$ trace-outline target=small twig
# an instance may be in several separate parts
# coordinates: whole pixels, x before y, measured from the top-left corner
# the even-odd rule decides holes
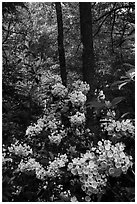
[[[114,46],[113,37],[113,33],[115,21],[116,14],[114,10],[114,12],[113,21],[111,31],[111,36],[112,50],[113,54],[114,52]]]
[[[98,34],[103,24],[108,17],[110,15],[107,15],[103,20],[99,26],[97,31],[96,32],[93,36],[93,38]]]

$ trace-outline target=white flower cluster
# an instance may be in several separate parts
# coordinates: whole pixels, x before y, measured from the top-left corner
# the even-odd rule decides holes
[[[50,133],[52,134],[48,136],[48,137],[50,141],[50,143],[53,143],[59,145],[62,139],[62,137],[58,132],[57,134],[58,130],[57,132]]]
[[[50,141],[50,143],[53,143],[59,145],[63,137],[66,137],[67,133],[65,129],[64,130],[64,125],[61,125],[61,121],[60,120],[56,120],[56,118],[52,119],[54,120],[48,122],[47,124],[47,128],[51,129],[50,130],[50,135],[49,133],[48,137]]]
[[[125,148],[124,144],[120,143],[118,143],[114,145],[112,145],[111,141],[107,140],[103,140],[98,142],[98,146],[97,147],[93,147],[84,154],[81,154],[81,157],[75,158],[70,162],[68,164],[68,170],[74,175],[78,175],[81,183],[81,187],[84,192],[88,195],[86,196],[91,196],[92,194],[96,194],[102,191],[106,185],[107,181],[107,177],[110,176],[117,177],[121,175],[121,173],[126,173],[128,169],[128,168],[132,167],[132,158],[131,156],[127,156],[124,152],[124,148]]]
[[[108,132],[108,135],[115,135],[115,133],[121,133],[121,136],[124,135],[126,136],[127,134],[127,132],[131,134],[131,136],[133,136],[134,138],[135,134],[135,127],[130,119],[123,120],[120,122],[121,121],[117,121],[110,119],[109,118],[109,122],[104,123],[103,122],[101,126]],[[101,120],[105,122],[106,119],[103,119],[105,120]]]
[[[40,133],[43,129],[45,126],[44,120],[45,119],[41,118],[39,119],[38,119],[36,124],[32,125],[29,126],[26,131],[26,136],[35,136],[39,134],[40,134]]]
[[[59,176],[60,172],[60,168],[64,167],[68,161],[67,155],[66,154],[62,155],[59,154],[58,157],[55,158],[54,161],[51,162],[50,160],[49,165],[47,168],[47,170],[44,169],[41,164],[34,159],[35,158],[30,158],[26,161],[21,160],[21,161],[18,166],[17,171],[17,172],[21,172],[25,173],[29,175],[30,174],[36,174],[36,178],[41,179],[39,180],[44,180],[46,176],[50,177],[54,177]]]
[[[77,196],[72,196],[70,200],[72,202],[78,202],[77,198],[75,197]]]
[[[125,146],[123,143],[117,143],[114,145],[112,145],[112,142],[108,140],[101,140],[103,141],[99,141],[98,144],[97,148],[92,148],[93,152],[94,150],[97,155],[98,153],[98,157],[97,161],[100,169],[101,170],[105,171],[106,175],[111,175],[109,176],[117,177],[121,175],[121,173],[126,173],[128,169],[128,168],[132,167],[132,157],[125,154],[124,152]]]
[[[72,84],[72,85],[74,88],[74,90],[81,91],[82,93],[86,95],[90,89],[89,83],[88,85],[87,83],[80,80],[77,80],[77,81]]]
[[[43,118],[38,119],[36,123],[33,125],[31,125],[27,128],[26,133],[27,136],[35,136],[41,133],[41,130],[42,132],[44,128],[45,132],[48,128],[50,131],[54,131],[57,130],[60,125],[61,125],[61,121],[59,120],[57,120],[57,117],[56,119],[55,114],[50,114],[49,116],[45,115],[44,114]]]
[[[22,160],[21,161],[19,165],[18,166],[17,172],[18,170],[18,172],[22,172],[28,174],[36,174],[36,177],[39,179],[43,180],[46,176],[46,170],[38,163],[40,162],[36,162],[35,159],[31,158],[29,160],[25,162]]]
[[[53,160],[55,161],[49,162],[49,165],[47,169],[47,176],[51,177],[55,177],[60,175],[60,168],[64,167],[68,161],[67,155],[65,153],[64,155],[60,155],[56,158]]]
[[[85,103],[87,99],[87,97],[81,92],[83,91],[73,91],[73,92],[69,94],[69,98],[71,102],[74,107],[77,106],[75,107],[83,106]]]
[[[52,131],[57,130],[59,125],[61,125],[61,121],[60,121],[55,118],[53,118],[51,122],[51,120],[47,122],[46,129],[48,128]]]
[[[50,116],[46,116],[46,115],[42,118],[38,119],[36,124],[29,126],[26,131],[26,135],[31,136],[35,136],[39,134],[44,130],[45,131],[49,130],[50,132],[49,131],[49,135],[48,137],[51,143],[54,143],[58,145],[60,144],[62,138],[65,137],[67,133],[66,132],[64,129],[64,125],[61,124],[61,120],[60,120],[55,117],[55,114],[50,114]]]
[[[79,126],[85,123],[86,119],[85,114],[84,113],[76,112],[76,114],[70,117],[71,126]]]
[[[68,89],[63,85],[60,83],[58,83],[53,86],[52,87],[51,93],[52,93],[54,97],[64,98],[67,94],[68,93]]]
[[[74,158],[68,165],[68,170],[74,175],[79,175],[79,179],[81,183],[81,187],[83,191],[85,191],[86,194],[90,196],[93,194],[95,194],[99,193],[106,184],[107,181],[106,176],[105,174],[100,174],[98,170],[98,166],[96,160],[95,154],[93,152],[87,151],[86,153],[81,155],[81,158]]]
[[[19,140],[18,142],[17,140],[15,144],[11,144],[11,147],[8,147],[9,152],[19,156],[22,156],[27,157],[28,155],[33,153],[32,150],[29,145],[25,144],[19,144]]]
[[[54,144],[59,145],[63,137],[62,136],[59,132],[60,131],[57,131],[53,132],[49,135],[48,136],[49,139],[51,144]]]

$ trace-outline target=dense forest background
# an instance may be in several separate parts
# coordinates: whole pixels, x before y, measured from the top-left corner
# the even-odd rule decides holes
[[[51,110],[61,113],[62,124],[69,129],[71,125],[68,123],[69,113],[73,114],[77,111],[83,111],[82,109],[71,107],[68,108],[65,102],[54,95],[53,86],[59,81],[65,88],[59,85],[58,89],[71,90],[74,83],[78,80],[83,81],[89,85],[90,89],[87,95],[87,100],[83,107],[86,109],[86,128],[95,136],[84,140],[91,141],[96,144],[102,138],[108,139],[108,135],[101,130],[100,125],[100,121],[107,111],[111,111],[111,117],[117,121],[128,120],[134,124],[135,114],[135,95],[134,91],[135,85],[135,2],[87,2],[83,3],[75,2],[16,2],[2,2],[2,64],[3,68],[2,73],[2,123],[3,153],[7,161],[4,160],[3,171],[3,201],[71,201],[62,194],[55,193],[57,198],[53,199],[53,180],[47,179],[44,184],[35,180],[33,174],[27,184],[28,174],[25,178],[16,173],[17,165],[23,157],[17,158],[16,154],[9,150],[10,145],[17,141],[26,143],[35,149],[33,155],[42,165],[47,166],[48,162],[40,159],[37,154],[40,150],[43,156],[42,148],[47,148],[46,159],[52,161],[57,153],[64,153],[67,144],[71,144],[68,151],[72,158],[75,157],[75,150],[80,153],[85,153],[88,145],[84,146],[82,139],[73,144],[74,138],[66,140],[66,144],[57,147],[46,145],[47,141],[38,138],[32,141],[26,137],[26,131],[29,126],[33,124],[37,124],[38,119],[47,114],[52,115]],[[115,144],[121,140],[126,144],[126,152],[133,157],[133,169],[119,179],[109,180],[110,183],[106,192],[97,196],[88,195],[85,201],[134,201],[134,138],[129,136],[131,131],[128,136],[119,136],[110,140]],[[72,194],[76,196],[79,202],[83,198],[76,194],[79,189],[79,185],[76,181],[76,189]],[[68,186],[68,180],[66,179],[63,185]],[[49,110],[45,104],[46,99],[49,104]],[[46,182],[50,183],[48,187],[44,189]],[[16,161],[10,163],[9,157]],[[113,110],[116,115],[112,117]],[[52,93],[53,99],[49,99]],[[34,181],[35,189],[32,188]],[[110,184],[115,183],[113,187]]]

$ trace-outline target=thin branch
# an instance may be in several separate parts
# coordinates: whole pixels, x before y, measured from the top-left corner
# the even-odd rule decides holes
[[[113,12],[123,8],[131,8],[131,6],[129,5],[125,6],[127,5],[123,6],[122,6],[114,8],[111,10],[105,13],[97,19],[94,21],[96,22],[100,20],[106,16],[109,15],[111,15],[112,12],[113,14]]]
[[[93,38],[98,34],[103,24],[108,17],[110,15],[107,15],[103,20],[99,26],[97,31],[96,32],[93,36]]]
[[[113,33],[115,21],[116,15],[115,10],[114,12],[113,21],[111,29],[111,36],[112,50],[113,54],[114,52],[114,46],[113,37]]]
[[[123,28],[123,31],[120,37],[120,40],[118,45],[117,46],[117,47],[121,47],[121,46],[125,41],[125,39],[123,39],[125,32],[127,24],[125,24]]]

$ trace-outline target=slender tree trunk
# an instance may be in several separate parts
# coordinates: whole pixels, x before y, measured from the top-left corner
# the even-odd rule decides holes
[[[81,2],[83,3],[79,3],[80,17],[80,21],[81,37],[81,41],[83,45],[83,53],[82,57],[83,65],[83,80],[87,82],[90,86],[91,90],[91,93],[93,88],[94,83],[95,73],[95,66],[94,57],[93,44],[92,27],[92,20],[91,7],[91,3],[89,2]]]
[[[67,79],[66,65],[65,58],[65,52],[63,42],[63,37],[64,39],[63,32],[63,28],[62,13],[61,3],[60,2],[56,2],[55,4],[57,17],[58,31],[58,50],[59,54],[60,70],[61,76],[63,85],[65,85],[66,87]]]
[[[83,53],[82,58],[83,64],[82,69],[83,67],[83,80],[87,82],[90,86],[90,92],[89,92],[87,97],[87,101],[90,101],[92,98],[94,94],[95,84],[96,86],[95,75],[95,67],[94,54],[93,45],[92,26],[92,20],[91,7],[91,3],[89,2],[81,2],[83,3],[79,3],[80,19],[81,40],[81,41],[83,45]],[[95,121],[94,121],[92,109],[88,108],[90,109],[87,109],[86,120],[86,127],[90,128],[91,131],[95,133],[95,132],[98,133],[99,128],[95,126]]]

